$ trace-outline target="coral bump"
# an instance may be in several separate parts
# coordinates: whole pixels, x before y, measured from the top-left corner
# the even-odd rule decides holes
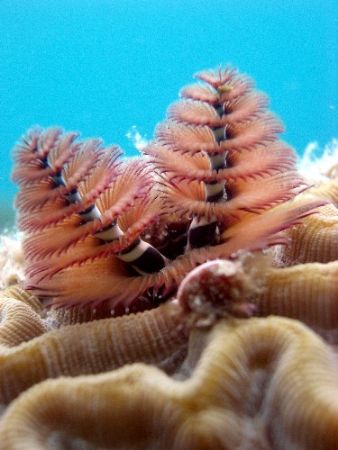
[[[219,69],[197,73],[199,83],[183,88],[180,101],[169,107],[167,119],[157,127],[155,138],[144,150],[144,156],[123,161],[120,149],[115,146],[104,148],[99,140],[78,141],[75,133],[64,134],[61,129],[31,130],[16,149],[16,166],[12,178],[21,186],[16,202],[19,212],[18,227],[25,232],[24,249],[26,264],[25,287],[50,304],[57,306],[85,306],[104,308],[113,315],[150,308],[174,295],[183,278],[195,267],[208,260],[233,257],[241,250],[260,250],[272,245],[287,242],[282,231],[298,223],[324,202],[305,197],[295,198],[307,186],[296,171],[294,150],[277,138],[282,129],[280,121],[266,109],[267,97],[253,89],[252,81],[231,68]]]

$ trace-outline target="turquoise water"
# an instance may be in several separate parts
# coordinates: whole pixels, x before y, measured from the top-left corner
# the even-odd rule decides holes
[[[79,130],[84,137],[100,136],[108,143],[118,143],[129,155],[137,152],[126,135],[135,124],[142,136],[150,138],[156,123],[162,119],[168,105],[175,99],[180,88],[191,81],[191,74],[202,69],[230,63],[254,78],[259,89],[265,91],[271,99],[271,107],[283,120],[287,130],[284,137],[300,155],[308,143],[316,139],[321,147],[337,135],[337,0],[245,0],[232,1],[170,0],[62,0],[1,0],[0,5],[0,110],[1,123],[0,144],[0,227],[13,224],[14,216],[12,205],[15,189],[10,181],[11,161],[11,150],[19,137],[35,123],[44,126],[59,125],[68,130]]]

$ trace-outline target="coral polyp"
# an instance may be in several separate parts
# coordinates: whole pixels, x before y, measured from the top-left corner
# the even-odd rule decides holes
[[[37,130],[30,131],[17,148],[13,179],[21,185],[16,204],[19,211],[18,226],[25,232],[24,247],[26,266],[26,288],[52,305],[89,305],[93,308],[104,307],[113,314],[153,307],[173,294],[186,274],[196,266],[210,259],[231,257],[242,250],[257,250],[286,241],[280,232],[292,226],[314,211],[323,201],[304,197],[290,201],[307,186],[295,170],[295,157],[291,148],[277,138],[283,127],[278,119],[266,110],[266,97],[252,88],[252,82],[231,68],[197,73],[202,82],[185,88],[181,92],[182,99],[169,108],[167,119],[157,127],[155,138],[144,150],[144,156],[123,161],[120,149],[115,146],[104,148],[99,140],[78,142],[76,133],[64,134],[61,129]]]

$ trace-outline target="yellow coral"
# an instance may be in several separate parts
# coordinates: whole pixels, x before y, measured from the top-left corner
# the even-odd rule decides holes
[[[46,381],[29,390],[11,405],[2,420],[0,428],[1,438],[0,450],[44,450],[48,448],[163,449],[189,450],[224,449],[302,449],[333,450],[338,448],[337,370],[334,353],[312,332],[297,322],[287,319],[272,317],[267,319],[253,319],[249,321],[221,321],[204,337],[206,344],[201,357],[191,375],[184,381],[173,380],[156,368],[140,364],[130,366],[102,375]],[[193,334],[190,345],[193,349],[195,339],[200,342],[199,336]],[[197,334],[207,332],[198,330]]]

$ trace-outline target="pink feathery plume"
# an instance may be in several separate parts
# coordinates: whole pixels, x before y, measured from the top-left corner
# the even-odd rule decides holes
[[[283,128],[281,122],[267,110],[267,96],[254,90],[252,81],[231,68],[202,71],[196,76],[200,81],[181,90],[181,100],[170,106],[166,120],[157,126],[154,140],[143,151],[144,155],[123,162],[120,149],[115,146],[104,148],[99,140],[77,141],[77,134],[55,129],[30,131],[17,147],[13,177],[20,187],[16,202],[19,228],[25,232],[23,247],[27,264],[25,286],[49,304],[59,306],[90,305],[93,309],[102,306],[115,314],[137,311],[145,307],[153,307],[174,294],[184,277],[199,264],[218,258],[233,258],[242,250],[261,250],[271,245],[287,243],[282,231],[301,222],[302,218],[314,212],[325,201],[296,196],[307,187],[296,170],[294,151],[278,137]]]

